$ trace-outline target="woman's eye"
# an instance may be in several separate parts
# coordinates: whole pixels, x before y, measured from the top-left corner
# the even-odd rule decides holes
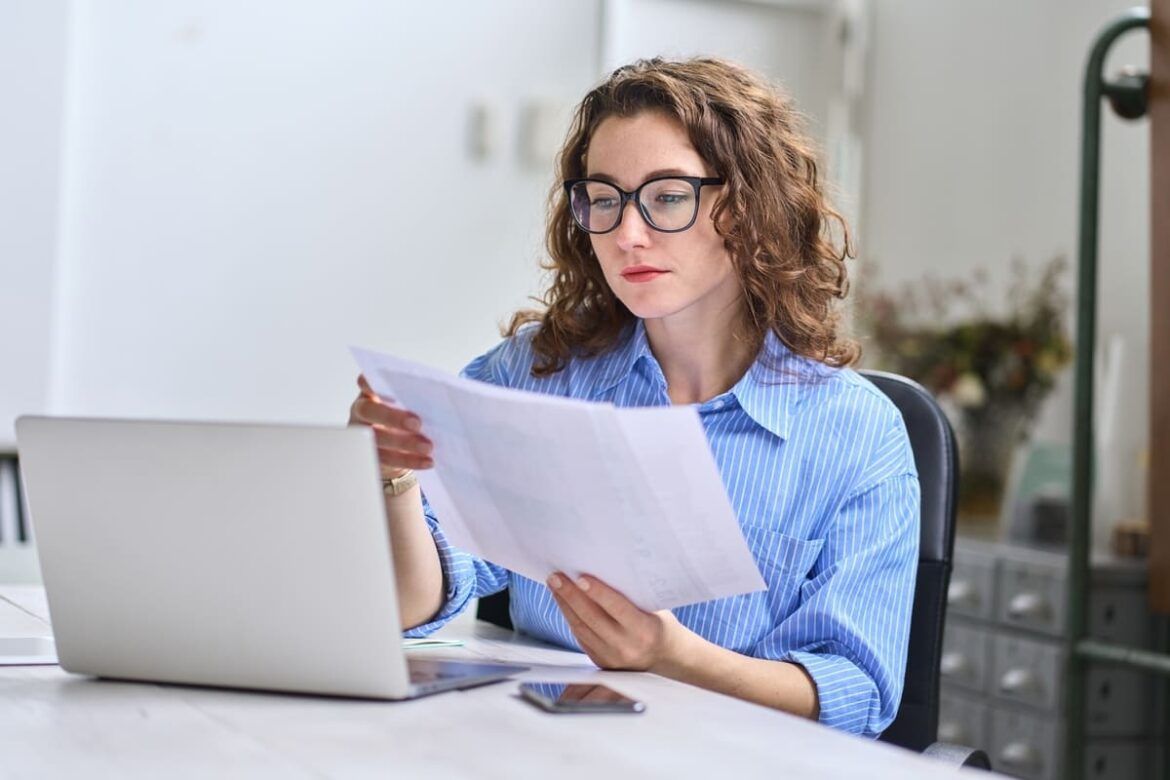
[[[687,203],[691,197],[690,193],[660,193],[656,198],[657,202],[664,205],[675,205]]]
[[[590,206],[595,209],[602,209],[613,208],[616,203],[616,199],[609,197],[598,197],[591,199]]]

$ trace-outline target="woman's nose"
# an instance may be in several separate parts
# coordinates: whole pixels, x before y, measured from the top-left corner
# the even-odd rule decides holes
[[[651,230],[636,202],[632,200],[626,204],[620,223],[614,232],[617,245],[624,251],[629,251],[634,248],[645,246],[649,241]]]

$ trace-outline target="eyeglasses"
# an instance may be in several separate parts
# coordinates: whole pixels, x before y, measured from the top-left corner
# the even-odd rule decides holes
[[[639,211],[648,225],[659,232],[672,233],[685,231],[694,224],[698,211],[701,187],[723,185],[724,179],[718,178],[665,176],[649,179],[632,192],[625,191],[610,182],[588,178],[568,180],[563,184],[569,199],[570,210],[577,224],[584,230],[592,234],[608,233],[620,225],[626,204],[632,200],[636,202]]]

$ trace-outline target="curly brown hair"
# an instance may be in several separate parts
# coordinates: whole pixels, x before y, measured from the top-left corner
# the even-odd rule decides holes
[[[769,329],[794,353],[833,367],[850,366],[861,356],[858,344],[837,334],[840,316],[836,303],[849,290],[845,259],[853,255],[845,221],[828,203],[818,177],[816,150],[802,129],[802,119],[789,98],[758,75],[736,64],[710,57],[673,61],[656,58],[621,67],[588,93],[576,109],[566,141],[557,158],[558,180],[551,189],[545,243],[550,259],[542,266],[554,276],[542,300],[544,310],[523,310],[514,314],[504,334],[513,337],[526,323],[540,323],[531,341],[537,357],[532,374],[543,377],[561,370],[572,355],[592,356],[612,349],[635,318],[608,287],[587,235],[573,220],[561,181],[585,176],[586,155],[595,130],[608,116],[631,117],[646,111],[657,111],[680,122],[699,155],[726,181],[712,215],[741,282],[745,311],[738,334],[759,352]],[[832,225],[840,227],[840,239],[832,236]]]

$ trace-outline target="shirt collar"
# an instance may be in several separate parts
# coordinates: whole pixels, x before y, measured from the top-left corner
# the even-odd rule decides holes
[[[596,396],[610,390],[631,374],[640,360],[646,358],[653,360],[643,321],[638,317],[633,323],[623,341],[612,350],[604,355],[596,358],[604,362],[592,391],[592,395]]]
[[[793,417],[810,385],[825,380],[834,372],[833,368],[793,353],[772,331],[768,331],[759,356],[741,379],[730,390],[745,413],[760,426],[782,439],[788,439]]]
[[[782,439],[788,439],[792,417],[809,383],[821,381],[833,372],[832,368],[795,354],[770,330],[766,335],[759,357],[729,392],[748,416],[760,426]],[[654,361],[642,319],[636,319],[626,339],[603,357],[604,367],[599,374],[592,395],[597,396],[611,389],[628,377],[643,358]]]

